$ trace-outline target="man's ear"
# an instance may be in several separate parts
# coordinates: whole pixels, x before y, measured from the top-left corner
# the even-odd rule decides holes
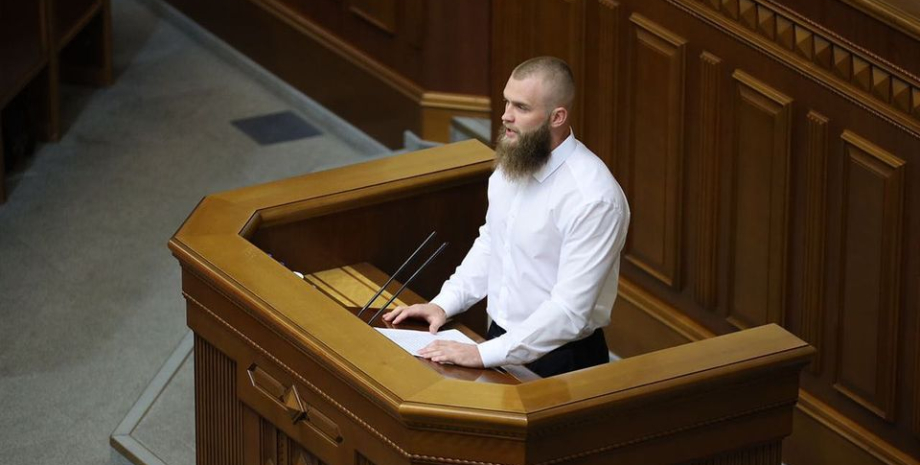
[[[552,110],[550,120],[550,126],[555,128],[563,126],[567,121],[568,115],[566,107],[558,107]]]

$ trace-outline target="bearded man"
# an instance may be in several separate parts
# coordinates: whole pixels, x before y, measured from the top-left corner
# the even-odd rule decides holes
[[[433,334],[450,318],[488,296],[487,311],[492,321],[488,333],[489,340],[477,345],[438,340],[420,351],[421,356],[436,362],[473,367],[491,367],[518,363],[545,377],[606,363],[610,358],[602,330],[609,322],[616,291],[621,250],[624,246],[630,213],[624,193],[603,162],[574,137],[569,118],[576,91],[572,73],[565,61],[552,57],[537,57],[516,67],[504,88],[505,109],[496,149],[496,168],[489,180],[487,218],[466,258],[430,303],[397,308],[383,317],[394,325],[410,317],[426,319]]]

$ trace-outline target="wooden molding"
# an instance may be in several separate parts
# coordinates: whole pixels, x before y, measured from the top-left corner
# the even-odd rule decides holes
[[[490,99],[486,96],[459,94],[426,91],[421,94],[419,100],[419,104],[424,108],[433,108],[449,110],[478,112],[486,114],[490,112],[491,108]]]
[[[811,110],[806,117],[806,129],[807,147],[805,169],[805,209],[803,281],[801,318],[800,325],[801,337],[818,349],[808,369],[813,373],[818,375],[821,371],[824,324],[825,286],[825,263],[827,207],[827,147],[828,118]]]
[[[844,131],[844,169],[842,198],[840,292],[841,305],[837,328],[838,336],[834,389],[888,422],[894,422],[896,412],[897,366],[902,215],[905,162],[849,131]]]
[[[728,321],[740,329],[768,323],[783,324],[786,299],[789,183],[790,172],[791,116],[792,99],[738,69],[733,74],[736,86],[734,145],[730,194],[731,202],[729,280],[726,308]],[[761,196],[760,192],[769,192],[768,196]]]
[[[349,11],[369,24],[383,32],[390,35],[396,35],[397,29],[397,14],[396,10],[398,5],[396,0],[388,0],[384,1],[378,0],[351,0]]]
[[[625,258],[667,287],[680,288],[680,259],[682,220],[681,198],[683,189],[684,121],[685,57],[687,40],[640,15],[631,15],[630,47],[629,116],[630,120],[627,180],[627,189],[633,209],[633,229],[644,231],[659,231],[661,233],[644,237],[631,236],[627,241]],[[654,104],[661,102],[656,98],[661,92],[665,93],[664,107],[654,108]],[[664,74],[652,71],[664,69]]]
[[[740,6],[738,0],[723,0],[720,6],[697,0],[666,0],[671,4],[735,37],[861,107],[916,137],[920,137],[920,78],[847,41],[789,10],[766,0],[744,0]],[[754,15],[756,10],[757,26],[752,28],[748,18]]]
[[[722,85],[722,59],[705,51],[700,56],[700,134],[698,172],[699,196],[697,200],[697,213],[696,250],[697,268],[694,295],[697,302],[706,309],[715,308],[717,297],[717,271],[718,219],[719,198],[718,194],[721,150],[720,98]]]
[[[697,341],[714,337],[716,334],[698,323],[674,307],[661,300],[651,293],[644,290],[629,280],[621,276],[618,289],[618,298],[622,298],[634,305],[672,331],[678,334],[688,342]]]

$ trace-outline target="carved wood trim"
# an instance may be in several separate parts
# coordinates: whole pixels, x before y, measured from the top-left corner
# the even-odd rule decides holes
[[[196,451],[199,465],[243,465],[242,428],[242,406],[237,398],[236,385],[236,363],[205,340],[196,334],[194,348]]]
[[[783,324],[786,299],[789,183],[790,172],[789,167],[791,136],[791,111],[792,99],[738,69],[732,75],[736,84],[734,147],[730,193],[731,200],[729,281],[726,311],[729,322],[740,329],[768,323]],[[769,192],[767,199],[761,198],[759,192]],[[747,267],[747,271],[739,272],[739,264]],[[739,304],[739,298],[751,299]]]
[[[805,202],[803,280],[802,301],[800,328],[801,336],[817,349],[809,368],[812,373],[817,374],[821,373],[825,295],[825,263],[827,207],[827,146],[828,118],[811,110],[806,117],[806,136],[807,148],[805,164]]]
[[[699,191],[696,247],[697,269],[694,293],[697,302],[705,308],[711,309],[716,305],[717,289],[717,278],[718,212],[719,200],[718,196],[721,148],[720,99],[722,84],[722,60],[708,52],[704,51],[700,56],[701,85],[700,90],[700,132],[698,174]]]
[[[720,8],[707,0],[665,0],[669,3],[713,25],[735,38],[752,46],[804,76],[916,137],[920,138],[920,79],[906,71],[784,8],[764,0],[746,0],[739,5],[738,0],[723,0]],[[754,17],[755,27],[750,25]]]
[[[618,98],[619,83],[617,70],[619,67],[620,7],[619,3],[613,0],[597,0],[599,5],[599,16],[597,20],[599,34],[595,61],[598,65],[598,82],[603,84],[598,87],[597,99],[601,103],[598,115],[598,152],[612,169],[617,164],[617,146],[615,136],[617,132]]]
[[[902,223],[905,162],[849,131],[844,131],[844,169],[842,197],[840,293],[841,313],[838,319],[838,342],[834,389],[887,421],[894,421],[897,383],[897,354]],[[846,369],[856,360],[849,360],[849,356],[864,356],[865,346],[858,355],[854,349],[847,352],[847,346],[842,342],[868,338],[870,344],[874,339],[875,359],[868,362],[875,365],[874,379],[871,385],[858,386],[858,379],[847,378]],[[873,199],[853,198],[852,176],[861,173],[878,183],[877,204],[867,205]],[[867,314],[877,317],[877,333],[872,335],[847,330],[848,315],[858,316]],[[877,209],[880,213],[877,224],[866,218],[852,220],[854,206],[862,213]],[[867,249],[865,236],[874,233],[878,234],[877,250]],[[853,329],[862,329],[864,325],[862,319],[852,322]],[[866,266],[877,265],[878,274],[874,277]],[[854,234],[853,227],[862,228]]]
[[[625,259],[664,284],[675,289],[680,286],[680,251],[682,223],[681,208],[684,144],[684,104],[686,40],[670,31],[640,15],[634,14],[629,17],[632,24],[629,68],[630,78],[630,120],[627,189],[635,206],[632,220],[637,229],[644,229],[641,225],[646,218],[655,223],[662,223],[657,227],[648,226],[648,230],[662,231],[660,244],[648,244],[643,251],[636,243],[636,238],[627,239]],[[639,82],[640,46],[661,57],[667,73],[661,87],[646,82]],[[643,183],[636,179],[639,174],[648,174],[648,179],[664,179],[663,198],[639,195]],[[665,108],[651,109],[649,102],[641,102],[644,89],[653,89],[657,93],[666,92]],[[642,144],[656,144],[664,140],[663,150],[641,147],[639,139],[639,129],[650,131],[654,128],[663,128],[656,134],[649,133],[641,140]],[[649,111],[655,111],[656,124],[643,124],[641,115],[649,116]],[[660,153],[665,159],[652,165],[650,155]],[[641,162],[647,166],[637,166]]]

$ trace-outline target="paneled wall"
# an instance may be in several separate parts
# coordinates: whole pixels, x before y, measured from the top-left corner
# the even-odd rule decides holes
[[[402,131],[409,129],[428,139],[447,141],[449,115],[487,116],[489,111],[488,46],[489,3],[476,0],[441,1],[411,0],[167,0],[174,6],[244,54],[348,121],[394,149],[402,147]]]
[[[494,0],[492,11],[492,101],[500,101],[504,81],[515,64],[537,54],[555,54],[570,61],[581,87],[575,119],[575,133],[608,163],[627,193],[633,216],[623,262],[621,294],[607,336],[612,348],[625,356],[775,321],[816,346],[819,355],[804,376],[795,434],[785,443],[784,461],[792,465],[835,464],[920,464],[920,181],[920,48],[907,16],[894,25],[885,22],[874,2],[831,0],[804,2],[758,0]]]

